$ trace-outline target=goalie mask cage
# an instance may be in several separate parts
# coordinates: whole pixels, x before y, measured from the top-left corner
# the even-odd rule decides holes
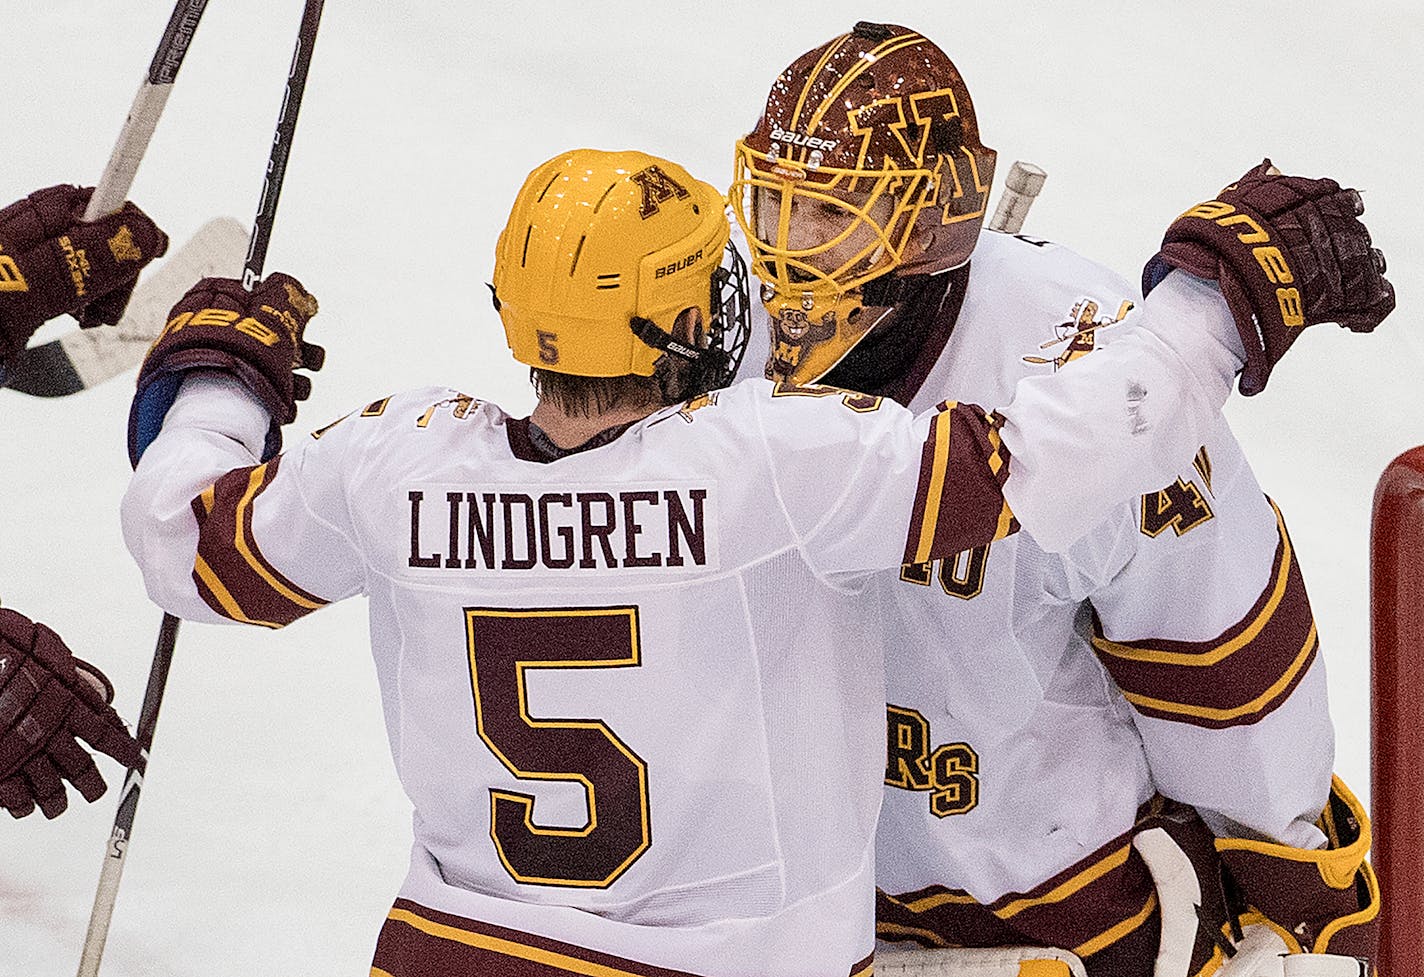
[[[1379,481],[1374,495],[1371,534],[1371,783],[1374,865],[1380,878],[1382,894],[1380,974],[1384,977],[1424,974],[1424,780],[1421,776],[1421,759],[1424,755],[1424,688],[1421,683],[1421,653],[1424,649],[1424,449],[1423,445],[1405,452],[1389,464]]]

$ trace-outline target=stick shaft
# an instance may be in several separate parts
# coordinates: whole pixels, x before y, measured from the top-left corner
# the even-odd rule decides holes
[[[159,710],[161,706],[180,622],[177,617],[164,613],[136,733],[141,752],[139,764],[129,771],[124,783],[96,893],[77,975],[81,977],[97,977],[127,852]]]
[[[136,737],[142,749],[140,764],[127,777],[99,883],[77,977],[97,977],[124,863],[156,721],[176,643],[180,620],[174,616],[164,613]],[[244,285],[250,290],[261,275],[309,70],[324,0],[307,0],[283,100],[243,274]],[[169,84],[181,61],[181,51],[175,64],[163,56],[162,45],[149,74],[160,68],[168,72]],[[207,0],[185,0],[188,7],[197,6],[199,15]],[[169,31],[180,18],[177,9]],[[118,201],[127,195],[127,184]]]
[[[301,104],[305,89],[324,0],[306,0],[298,38],[278,119],[243,275],[243,285],[250,291],[262,275]]]
[[[92,221],[117,210],[127,197],[142,159],[145,154],[208,0],[178,0],[154,56],[144,81],[140,86],[106,167],[86,209],[83,219]]]
[[[993,216],[988,225],[990,229],[1016,235],[1020,232],[1034,200],[1042,188],[1046,179],[1046,172],[1032,164],[1016,161],[1012,166],[1006,178],[1003,192]]]

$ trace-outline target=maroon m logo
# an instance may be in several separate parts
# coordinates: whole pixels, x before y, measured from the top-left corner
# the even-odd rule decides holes
[[[659,166],[653,165],[631,175],[631,179],[640,186],[642,193],[640,208],[640,218],[646,219],[659,212],[661,203],[674,199],[681,199],[689,196],[689,191],[662,171]]]

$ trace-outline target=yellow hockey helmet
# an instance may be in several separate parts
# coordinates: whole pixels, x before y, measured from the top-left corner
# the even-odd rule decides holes
[[[560,154],[535,169],[526,179],[498,241],[492,290],[512,354],[519,362],[545,370],[587,377],[652,376],[661,357],[669,353],[696,366],[702,390],[727,384],[735,372],[750,333],[745,266],[730,243],[724,196],[674,163],[637,151],[609,152],[581,149]],[[702,312],[701,336],[674,336],[674,320],[688,307]]]

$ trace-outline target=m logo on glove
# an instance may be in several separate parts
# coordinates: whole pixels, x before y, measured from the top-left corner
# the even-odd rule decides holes
[[[23,292],[28,291],[28,285],[15,260],[7,255],[0,253],[0,292]]]

